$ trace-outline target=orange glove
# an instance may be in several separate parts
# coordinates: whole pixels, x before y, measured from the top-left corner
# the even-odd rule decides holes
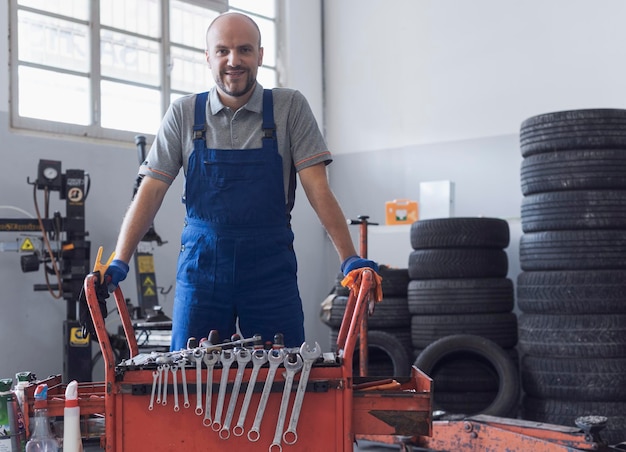
[[[341,282],[342,286],[349,288],[357,294],[359,293],[361,287],[363,271],[371,271],[373,277],[372,280],[372,284],[370,290],[370,301],[379,302],[383,300],[382,285],[382,277],[372,269],[368,267],[361,268],[358,268],[353,270],[348,273]]]

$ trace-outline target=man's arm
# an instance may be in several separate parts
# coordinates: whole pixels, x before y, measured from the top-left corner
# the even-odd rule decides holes
[[[337,200],[331,190],[329,186],[324,162],[299,170],[299,177],[305,192],[310,203],[331,239],[342,262],[349,257],[357,254],[349,232],[346,218]]]
[[[144,177],[134,198],[123,220],[117,242],[116,249],[116,258],[127,263],[129,262],[139,243],[152,224],[155,217],[161,205],[165,195],[169,187],[167,183],[148,176]]]

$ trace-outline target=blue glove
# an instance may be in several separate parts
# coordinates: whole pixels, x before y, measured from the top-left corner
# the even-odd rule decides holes
[[[341,265],[341,270],[346,277],[352,270],[365,267],[373,269],[377,273],[379,272],[379,268],[377,263],[371,260],[361,258],[357,255],[346,258]]]
[[[123,261],[118,259],[114,259],[109,265],[105,273],[105,282],[107,285],[109,293],[114,292],[118,286],[119,282],[123,281],[127,276],[129,270],[129,266]]]

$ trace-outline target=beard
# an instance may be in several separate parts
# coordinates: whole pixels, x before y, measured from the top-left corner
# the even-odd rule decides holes
[[[242,82],[232,83],[228,85],[224,82],[224,77],[222,72],[216,80],[216,85],[225,93],[230,96],[236,97],[240,97],[250,92],[251,89],[255,86],[256,80],[249,71],[246,71],[245,84],[241,86]]]

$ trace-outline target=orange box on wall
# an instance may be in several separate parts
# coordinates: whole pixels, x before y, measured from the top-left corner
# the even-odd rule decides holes
[[[411,224],[418,220],[418,202],[404,199],[395,200],[386,202],[386,225],[402,225]]]

